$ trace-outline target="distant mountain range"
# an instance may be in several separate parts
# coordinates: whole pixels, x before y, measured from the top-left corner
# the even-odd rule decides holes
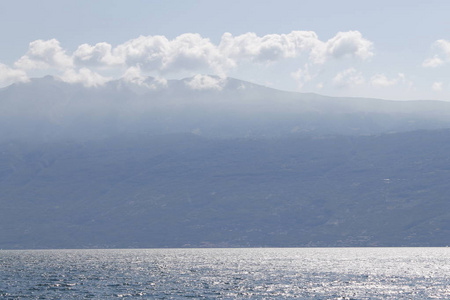
[[[242,137],[277,137],[301,134],[332,134],[359,135],[409,131],[423,129],[450,128],[450,103],[435,101],[394,101],[360,98],[336,98],[310,94],[285,92],[230,78],[225,79],[209,76],[164,82],[151,78],[135,83],[123,80],[111,81],[103,86],[95,87],[85,87],[80,84],[69,84],[48,76],[25,83],[15,84],[0,90],[0,140],[21,138],[38,140],[71,139],[87,140],[123,134],[142,134],[195,133],[207,137],[221,138]]]
[[[112,81],[103,86],[90,88],[46,77],[0,89],[0,249],[49,248],[215,247],[326,246],[445,246],[450,244],[450,203],[448,193],[450,186],[450,103],[434,101],[393,101],[353,98],[334,98],[317,95],[284,92],[229,78],[205,77],[164,82],[153,78],[133,83],[124,80]]]

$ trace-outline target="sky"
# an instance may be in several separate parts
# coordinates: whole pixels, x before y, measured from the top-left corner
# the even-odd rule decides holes
[[[112,79],[127,78],[136,82],[149,75],[161,80],[182,78],[205,74],[236,78],[282,90],[316,93],[333,96],[370,97],[398,100],[430,99],[450,101],[450,1],[384,1],[309,1],[279,0],[275,1],[195,0],[174,1],[134,0],[71,0],[6,0],[0,2],[0,34],[2,41],[0,52],[0,87],[37,77],[52,75],[66,82],[80,82],[88,86],[99,86]]]

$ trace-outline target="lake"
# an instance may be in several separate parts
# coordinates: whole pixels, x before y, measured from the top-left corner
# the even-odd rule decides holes
[[[0,299],[109,299],[113,298],[164,299],[182,299],[186,298],[203,299],[284,299],[288,298],[317,299],[450,299],[450,248],[240,248],[236,249],[158,249],[92,250],[0,250]]]

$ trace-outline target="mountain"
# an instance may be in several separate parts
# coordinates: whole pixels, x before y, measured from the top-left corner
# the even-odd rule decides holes
[[[369,136],[343,136],[254,139],[212,139],[190,134],[114,138],[83,143],[58,142],[38,145],[8,142],[0,145],[0,207],[0,248],[104,248],[166,247],[321,246],[447,246],[450,242],[450,204],[448,197],[450,177],[450,129]]]
[[[284,92],[230,78],[224,79],[216,77],[190,78],[165,82],[150,77],[141,82],[130,82],[120,79],[98,87],[86,87],[80,84],[69,84],[48,76],[25,83],[15,84],[0,90],[0,140],[25,139],[41,140],[69,139],[88,140],[125,134],[165,134],[194,132],[206,137],[222,138],[245,137],[277,137],[301,134],[334,134],[359,135],[409,131],[421,129],[450,128],[450,103],[435,101],[391,101],[376,99],[352,98],[336,98],[310,94]]]
[[[385,246],[447,246],[450,242],[450,222],[448,194],[450,178],[450,132],[449,125],[450,103],[434,101],[394,101],[354,98],[335,98],[311,94],[283,92],[230,78],[200,77],[165,82],[152,78],[137,82],[117,80],[98,87],[85,87],[79,84],[68,84],[51,77],[46,77],[0,89],[0,249],[50,248],[212,247]]]

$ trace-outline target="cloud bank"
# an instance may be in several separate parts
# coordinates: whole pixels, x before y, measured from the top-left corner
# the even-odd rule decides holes
[[[224,33],[218,43],[214,43],[197,33],[184,33],[172,39],[160,35],[148,36],[140,36],[115,46],[105,42],[101,42],[94,45],[84,44],[80,45],[72,53],[61,46],[59,40],[37,40],[30,43],[27,52],[16,61],[13,67],[2,65],[0,81],[5,83],[25,80],[31,71],[50,70],[56,73],[62,81],[82,83],[87,86],[100,85],[111,79],[108,74],[120,74],[137,83],[142,82],[143,74],[154,74],[158,76],[182,72],[193,75],[200,73],[211,73],[224,77],[231,70],[239,68],[240,64],[271,64],[290,59],[303,58],[309,65],[322,65],[331,60],[350,59],[366,60],[373,56],[373,43],[364,37],[357,31],[339,32],[328,40],[320,40],[314,31],[293,31],[287,34],[271,34],[260,36],[254,33],[247,33],[235,36],[230,33]],[[195,88],[210,84],[203,79],[193,79]]]

